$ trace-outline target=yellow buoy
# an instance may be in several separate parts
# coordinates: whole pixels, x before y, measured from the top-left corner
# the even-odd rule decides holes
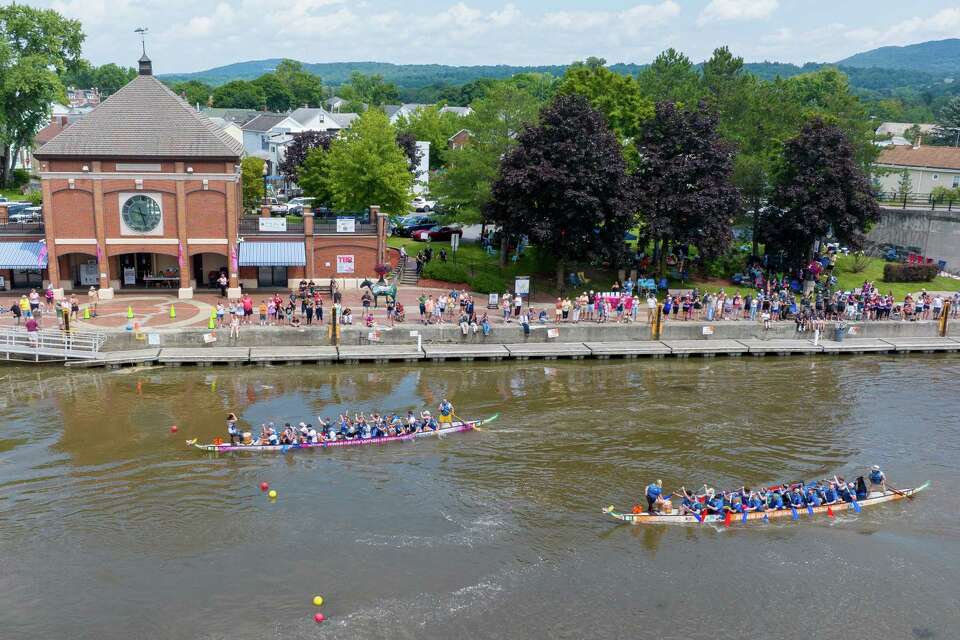
[[[128,319],[132,319],[134,317],[134,313],[132,309],[132,306],[128,305],[127,313],[127,317]]]
[[[318,607],[322,605],[324,601],[323,597],[318,595],[313,597],[313,604]]]
[[[89,307],[84,307],[83,314],[83,318],[84,320],[88,320],[91,318],[90,309]]]
[[[176,318],[175,305],[171,304],[169,313],[169,317],[172,319]]]
[[[274,499],[276,499],[278,495],[276,490],[270,490],[268,494],[269,498]]]

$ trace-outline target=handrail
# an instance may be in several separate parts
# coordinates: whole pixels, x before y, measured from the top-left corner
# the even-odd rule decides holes
[[[85,359],[95,357],[105,343],[106,337],[104,333],[77,331],[67,331],[47,329],[30,332],[21,327],[0,329],[0,354],[5,353],[8,360],[11,354],[33,355],[33,361],[39,361],[41,356]]]
[[[877,199],[882,205],[889,206],[893,205],[905,209],[909,207],[917,207],[928,208],[932,210],[942,209],[943,210],[952,211],[955,204],[960,210],[960,198],[952,198],[948,196],[935,197],[931,194],[926,194],[914,192],[907,193],[891,191],[879,192],[876,195]]]

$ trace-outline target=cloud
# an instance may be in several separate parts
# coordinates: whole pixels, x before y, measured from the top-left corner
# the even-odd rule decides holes
[[[779,6],[778,0],[712,0],[698,16],[697,25],[704,26],[716,22],[754,20],[768,18]]]
[[[641,4],[630,7],[621,12],[589,11],[563,11],[547,13],[542,17],[542,24],[569,32],[582,32],[604,27],[612,30],[614,35],[621,33],[635,34],[667,23],[681,12],[680,6],[672,0],[667,0],[658,4]]]

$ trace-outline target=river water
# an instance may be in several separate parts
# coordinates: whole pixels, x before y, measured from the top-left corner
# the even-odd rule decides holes
[[[960,358],[932,355],[904,357],[713,359],[359,366],[85,371],[7,367],[0,371],[0,636],[9,639],[521,638],[956,638],[960,622],[960,498],[950,491],[960,476]],[[854,473],[873,463],[882,464],[894,486],[934,485],[919,497],[837,517],[724,527],[632,527],[604,519],[603,505],[632,506],[647,482],[732,487]],[[296,421],[345,409],[398,410],[436,404],[445,395],[465,418],[501,413],[483,432],[388,446],[278,454],[209,455],[185,448],[184,439],[222,436],[225,412],[234,410],[245,423]],[[323,594],[328,621],[318,627],[313,621],[312,595]],[[273,503],[257,487],[264,480],[280,493]]]

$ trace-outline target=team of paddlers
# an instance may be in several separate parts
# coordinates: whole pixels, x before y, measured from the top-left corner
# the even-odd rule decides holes
[[[873,465],[866,482],[861,475],[854,483],[836,475],[831,479],[806,483],[801,482],[756,489],[745,487],[732,491],[717,491],[704,485],[701,492],[691,492],[684,487],[670,496],[664,496],[661,479],[649,484],[645,490],[648,512],[656,514],[671,514],[673,510],[672,496],[679,498],[678,515],[695,515],[699,517],[706,515],[724,516],[728,513],[760,512],[770,510],[796,509],[855,502],[868,498],[871,491],[886,491],[886,478],[879,466]],[[639,506],[634,507],[635,512],[643,511]]]
[[[408,411],[405,416],[394,413],[382,415],[377,411],[369,415],[362,413],[355,413],[352,419],[348,413],[342,413],[334,420],[317,416],[317,425],[300,422],[297,426],[287,422],[281,427],[272,422],[261,425],[260,433],[255,435],[252,431],[243,431],[238,425],[238,417],[232,412],[227,417],[227,431],[231,445],[245,445],[249,446],[318,444],[342,440],[385,438],[401,436],[424,431],[436,431],[452,423],[455,407],[445,398],[438,407],[438,416],[433,416],[429,410],[418,412]]]

